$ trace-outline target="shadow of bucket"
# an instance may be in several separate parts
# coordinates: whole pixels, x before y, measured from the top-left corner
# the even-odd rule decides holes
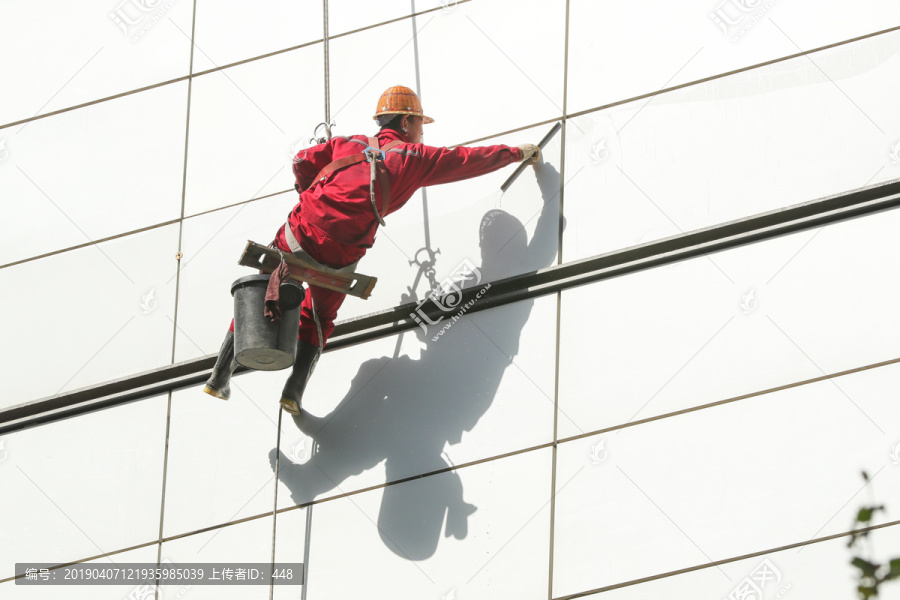
[[[264,315],[266,291],[270,276],[266,274],[256,274],[239,278],[231,285],[231,292],[234,298],[235,331],[234,335],[235,357],[238,364],[255,370],[270,371],[285,369],[292,366],[297,348],[300,307],[304,297],[304,291],[299,282],[287,280],[280,286],[280,302],[282,317],[272,323]]]

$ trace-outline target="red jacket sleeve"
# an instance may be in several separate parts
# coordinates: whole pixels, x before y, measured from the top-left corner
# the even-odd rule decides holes
[[[521,152],[518,148],[501,145],[474,147],[438,148],[419,144],[413,147],[425,159],[418,162],[420,166],[420,187],[453,182],[484,175],[521,160]]]
[[[298,152],[294,157],[292,169],[296,179],[295,188],[299,193],[308,188],[320,170],[332,162],[332,156],[333,148],[332,143],[329,139],[329,141]]]

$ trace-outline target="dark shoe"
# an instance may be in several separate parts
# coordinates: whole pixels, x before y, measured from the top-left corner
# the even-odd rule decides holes
[[[234,352],[234,333],[229,330],[223,342],[215,365],[213,368],[212,373],[203,390],[204,392],[213,396],[224,400],[228,400],[230,396],[230,381],[233,373],[238,365],[235,359]]]
[[[319,350],[318,346],[299,340],[292,372],[285,385],[280,402],[285,411],[294,415],[300,415],[301,401],[307,383],[314,369],[319,356]]]

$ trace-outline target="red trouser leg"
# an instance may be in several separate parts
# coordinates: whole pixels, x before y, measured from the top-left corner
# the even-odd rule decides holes
[[[315,345],[319,344],[313,309],[314,304],[322,331],[323,343],[329,338],[334,329],[334,324],[338,311],[346,296],[345,294],[309,284],[301,308],[298,339]]]
[[[345,298],[346,294],[307,284],[305,297],[301,309],[298,339],[315,345],[319,343],[313,311],[313,304],[322,330],[323,345],[332,334],[337,313]],[[365,249],[341,244],[333,240],[323,239],[316,243],[303,243],[305,251],[314,259],[325,265],[335,268],[340,268],[359,260],[365,253]],[[282,243],[282,235],[280,232],[275,241],[276,245],[284,250],[288,247]]]

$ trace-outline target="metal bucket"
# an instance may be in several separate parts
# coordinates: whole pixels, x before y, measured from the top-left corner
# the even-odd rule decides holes
[[[256,274],[239,278],[231,285],[231,292],[234,298],[234,314],[235,320],[234,333],[235,359],[239,364],[252,369],[266,371],[280,370],[292,366],[297,348],[300,306],[304,297],[304,291],[299,282],[287,280],[281,285],[280,294],[281,318],[273,322],[264,316],[265,297],[270,275],[266,274]]]

